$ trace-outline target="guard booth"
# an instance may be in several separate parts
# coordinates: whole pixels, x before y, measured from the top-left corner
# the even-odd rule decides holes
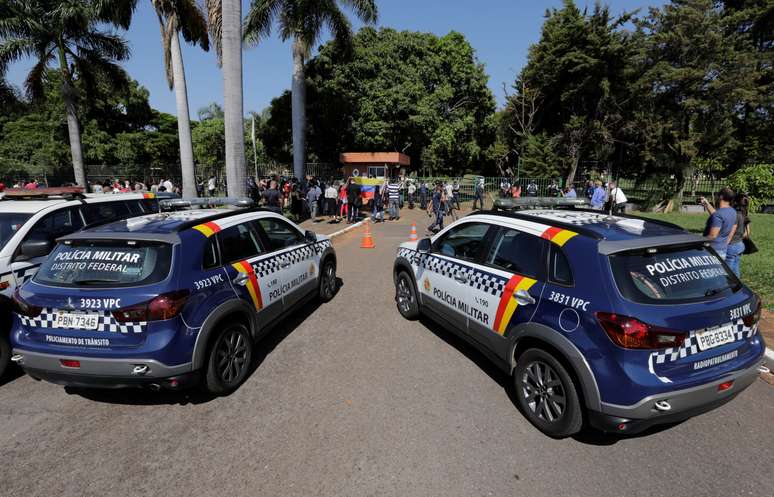
[[[406,176],[410,165],[410,157],[400,152],[349,152],[340,154],[340,161],[342,165],[342,173],[345,178],[352,176],[356,176],[380,178],[386,178]]]

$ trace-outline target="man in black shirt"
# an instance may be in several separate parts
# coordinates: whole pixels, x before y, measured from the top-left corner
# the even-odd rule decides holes
[[[281,195],[277,187],[277,182],[272,179],[269,189],[264,192],[263,197],[266,203],[266,207],[270,210],[282,214],[281,201]]]

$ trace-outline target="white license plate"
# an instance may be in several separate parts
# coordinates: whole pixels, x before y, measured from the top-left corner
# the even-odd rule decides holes
[[[56,312],[53,325],[54,328],[96,330],[98,328],[99,320],[99,314],[73,313]]]
[[[734,342],[736,338],[733,332],[733,325],[727,325],[717,328],[696,333],[696,337],[699,349],[702,351],[730,343]]]

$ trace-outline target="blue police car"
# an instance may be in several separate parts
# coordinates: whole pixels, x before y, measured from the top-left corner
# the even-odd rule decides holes
[[[114,387],[149,385],[158,388],[176,388],[198,383],[212,394],[225,394],[239,387],[249,372],[254,343],[280,318],[313,296],[328,302],[336,291],[336,256],[329,238],[303,231],[281,215],[258,209],[219,210],[204,209],[147,215],[109,223],[62,237],[35,276],[16,291],[12,299],[16,316],[11,333],[14,359],[30,376],[64,385]]]
[[[503,201],[495,211],[473,213],[447,227],[432,238],[401,244],[394,266],[397,308],[409,320],[425,314],[444,324],[475,346],[512,376],[519,407],[536,428],[552,436],[567,436],[580,431],[585,419],[600,430],[632,434],[655,424],[675,422],[710,410],[734,398],[756,379],[765,349],[758,327],[761,300],[734,276],[703,239],[668,223],[565,206],[524,209],[522,201]]]

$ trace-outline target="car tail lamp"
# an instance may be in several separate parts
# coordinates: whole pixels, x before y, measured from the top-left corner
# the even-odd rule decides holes
[[[744,325],[748,327],[752,327],[757,324],[761,316],[762,308],[760,299],[759,299],[756,309],[753,313],[746,316],[742,318]]]
[[[12,305],[13,311],[20,315],[33,318],[38,317],[42,311],[42,307],[36,306],[31,305],[26,302],[20,295],[19,289],[17,288],[13,295],[12,300]]]
[[[613,313],[596,312],[596,317],[603,329],[614,343],[624,348],[631,349],[656,349],[678,347],[682,345],[686,337],[685,333],[662,328],[645,323],[635,318]]]
[[[187,289],[178,291],[162,294],[149,301],[136,305],[123,308],[113,311],[113,317],[119,322],[157,321],[170,319],[180,314],[190,293]]]

